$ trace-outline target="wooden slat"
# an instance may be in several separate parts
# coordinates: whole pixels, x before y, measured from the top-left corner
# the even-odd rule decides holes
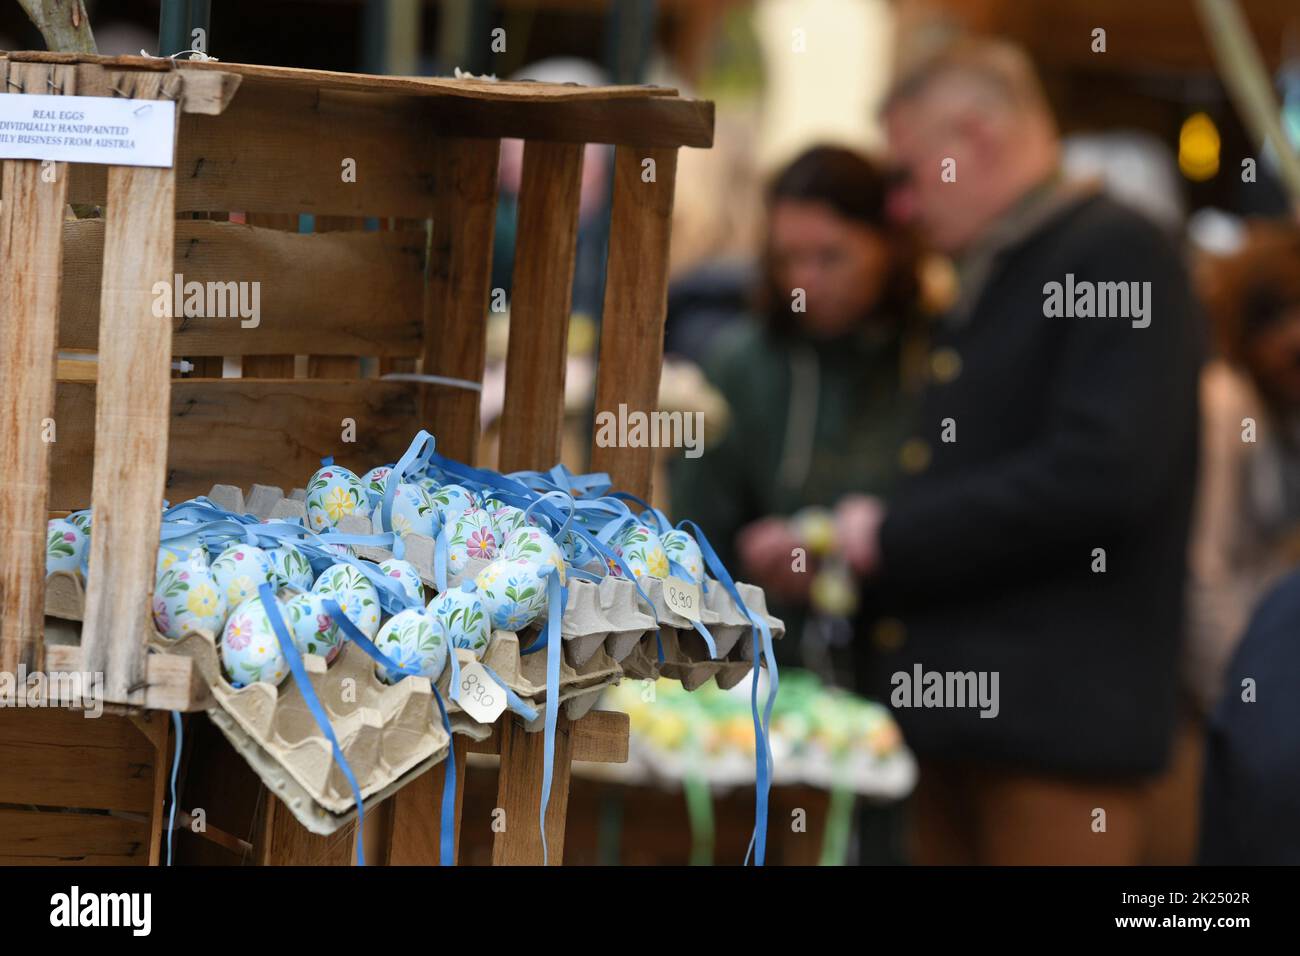
[[[172,275],[175,169],[109,166],[96,415],[96,444],[92,499],[97,525],[90,546],[86,612],[82,635],[83,661],[87,670],[103,672],[105,700],[121,703],[141,703],[143,698],[146,623],[150,617],[167,449],[171,333],[169,324],[152,316],[153,286]],[[135,85],[122,91],[140,99],[163,96],[166,74],[141,74],[134,77]]]
[[[348,866],[354,861],[355,822],[347,824],[334,833],[326,836],[319,835],[306,830],[280,801],[268,793],[264,808],[260,842],[257,847],[258,861],[261,865],[290,866]]]
[[[372,355],[378,353],[354,349],[348,354],[320,354],[323,350],[313,348],[308,358],[307,373],[309,378],[355,378],[361,375],[361,355]],[[314,233],[354,233],[363,235],[364,219],[336,216],[316,216],[314,223]],[[370,291],[367,287],[366,292],[370,300],[370,308],[362,313],[368,319],[376,311],[382,311],[388,301],[379,295],[369,296]],[[425,236],[421,233],[418,244],[413,244],[417,253],[415,258],[421,284],[423,279]],[[410,306],[422,300],[422,294],[417,298],[407,300],[406,305]]]
[[[440,860],[440,829],[443,786],[447,765],[444,761],[399,790],[391,799],[392,807],[391,834],[389,839],[388,864],[396,866],[436,866]],[[468,738],[457,734],[453,738],[457,773],[456,788],[456,844],[453,860],[457,859],[460,839]]]
[[[421,218],[430,215],[433,195],[431,127],[418,102],[354,93],[317,93],[304,89],[284,88],[249,79],[224,113],[218,116],[182,115],[178,150],[177,211],[229,211],[356,216],[401,216]],[[103,199],[103,175],[90,165],[76,168],[70,187],[71,202],[98,203]],[[356,182],[344,182],[342,164],[345,158],[356,160]]]
[[[481,382],[485,371],[487,317],[491,282],[492,254],[496,213],[499,140],[449,138],[438,141],[438,191],[424,302],[424,352],[421,360],[423,373]],[[466,390],[430,391],[422,416],[426,427],[435,428],[440,451],[457,459],[473,463],[479,435],[480,393]]]
[[[163,832],[166,825],[163,814],[165,805],[164,790],[169,777],[169,770],[173,754],[169,747],[172,726],[170,717],[167,713],[158,711],[146,711],[137,715],[132,715],[127,718],[154,751],[153,786],[149,809],[149,839],[148,864],[156,867],[161,861]]]
[[[605,763],[625,763],[628,758],[629,733],[630,723],[628,715],[622,712],[593,710],[579,720],[571,724],[572,760]],[[490,737],[480,741],[470,741],[469,752],[484,754],[500,754],[500,724],[496,724]]]
[[[317,380],[179,379],[172,381],[169,452],[164,495],[173,502],[208,492],[216,480],[246,488],[257,482],[289,489],[301,486],[320,467],[319,458],[334,454],[341,465],[364,471],[379,463],[399,458],[418,424],[421,386],[403,382]],[[50,507],[71,510],[85,506],[90,476],[94,387],[85,383],[59,383],[56,406],[60,438],[52,453]],[[341,443],[345,417],[357,422],[355,444]]]
[[[650,413],[657,410],[662,361],[671,225],[677,159],[676,150],[638,150],[618,148],[615,155],[614,190],[596,390],[596,411],[618,412],[619,403],[626,403],[629,409]],[[603,447],[593,442],[591,468],[609,473],[614,487],[650,499],[655,449]],[[643,182],[643,161],[654,160],[655,182]]]
[[[501,422],[500,471],[507,472],[528,468],[549,468],[558,462],[560,456],[568,330],[576,246],[582,155],[582,146],[531,141],[525,144],[519,203],[504,405]]]
[[[198,220],[175,224],[174,271],[166,279],[170,286],[178,273],[184,282],[259,282],[260,325],[244,328],[239,317],[175,317],[172,353],[187,356],[325,354],[420,355],[422,323],[421,307],[425,245],[424,233],[414,231],[304,235],[236,223]],[[98,338],[102,253],[106,226],[104,220],[80,220],[63,223],[65,290],[60,311],[59,346],[66,349],[96,349]]]
[[[146,660],[146,683],[143,706],[152,710],[181,711],[194,711],[206,709],[214,705],[211,692],[191,657],[178,654],[149,654]],[[53,644],[46,647],[46,673],[61,674],[81,671],[81,647],[76,645]]]
[[[497,804],[505,812],[505,830],[496,834],[493,844],[493,865],[542,865],[543,849],[538,823],[544,766],[543,734],[526,732],[522,720],[508,713],[501,718],[501,761],[499,774]],[[572,755],[571,726],[567,717],[560,715],[558,719],[554,753],[552,786],[545,821],[548,865],[557,866],[563,864],[563,847]]]
[[[295,377],[295,354],[301,354],[296,351],[286,354],[264,354],[244,356],[241,365],[241,375],[246,378],[274,378],[287,379]],[[299,216],[292,213],[250,213],[245,217],[247,225],[297,234],[299,225]]]
[[[148,823],[101,814],[90,814],[0,809],[0,865],[15,866],[51,865],[56,866],[83,865],[119,866],[148,864],[149,846]]]
[[[27,160],[4,161],[1,177],[6,200],[0,206],[0,324],[5,330],[5,348],[0,354],[0,457],[6,473],[6,491],[0,499],[0,639],[0,671],[15,673],[22,664],[29,672],[40,669],[44,594],[47,493],[50,450],[45,423],[54,415],[55,333],[62,279],[62,222],[68,185],[67,164],[52,165],[53,182],[44,182],[42,162]],[[11,64],[1,82],[11,81],[36,92],[49,93],[49,84],[74,92],[75,72],[71,67]]]
[[[154,804],[155,772],[161,767],[156,749],[127,718],[106,715],[89,719],[80,711],[57,708],[28,709],[7,707],[0,711],[0,795],[0,804],[72,807],[148,813]]]

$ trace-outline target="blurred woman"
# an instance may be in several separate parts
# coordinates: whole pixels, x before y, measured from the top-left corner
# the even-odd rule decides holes
[[[798,646],[816,560],[811,554],[802,565],[795,549],[816,550],[793,515],[810,506],[830,507],[847,491],[889,496],[898,475],[899,446],[909,432],[912,395],[920,383],[916,259],[911,241],[889,221],[884,176],[871,161],[850,150],[823,145],[801,155],[775,177],[767,196],[768,227],[756,321],[736,323],[720,333],[705,364],[706,375],[727,401],[731,412],[725,435],[698,458],[679,460],[673,476],[672,503],[675,513],[695,516],[736,577],[764,586],[774,612],[787,619],[788,635],[777,647],[778,663],[801,663]]]
[[[1192,545],[1191,636],[1186,656],[1187,680],[1200,707],[1208,712],[1218,700],[1224,672],[1260,596],[1300,558],[1300,227],[1273,224],[1254,227],[1240,253],[1208,267],[1206,297],[1215,320],[1220,357],[1203,372],[1204,448],[1196,527]]]

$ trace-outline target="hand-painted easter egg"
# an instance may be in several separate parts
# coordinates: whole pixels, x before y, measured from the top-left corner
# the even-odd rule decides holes
[[[344,641],[342,630],[330,615],[324,605],[325,596],[315,592],[301,591],[283,601],[285,622],[300,653],[324,656],[328,662],[336,657]]]
[[[512,560],[522,559],[554,566],[559,574],[561,584],[566,583],[565,556],[554,540],[541,529],[531,526],[527,526],[517,530],[508,536],[501,550],[501,558]]]
[[[436,681],[447,664],[448,646],[441,622],[424,608],[411,608],[393,616],[384,626],[375,642],[377,647],[402,669],[398,674],[388,673],[386,668],[378,665],[377,672],[382,680],[392,683],[404,676],[417,674]]]
[[[392,465],[383,465],[371,469],[362,479],[367,491],[372,510],[378,506],[384,495],[388,478],[392,471]]]
[[[456,514],[477,506],[477,502],[472,493],[459,484],[444,484],[430,495],[431,502],[438,511],[444,525]]]
[[[635,578],[647,577],[666,578],[669,574],[668,559],[658,535],[647,527],[639,523],[630,524],[612,539]]]
[[[447,545],[447,566],[450,573],[456,573],[465,569],[470,559],[481,560],[494,560],[498,555],[500,540],[489,513],[479,508],[470,508],[452,517],[445,529]]]
[[[412,481],[423,489],[432,497],[435,492],[441,487],[441,482],[434,477],[425,473],[421,473],[413,476],[408,476],[408,480]]]
[[[291,542],[287,541],[265,550],[272,566],[277,586],[289,586],[305,591],[311,589],[315,577],[306,555]]]
[[[238,687],[261,681],[278,685],[290,671],[260,596],[254,596],[236,607],[231,613],[224,627],[219,648],[223,669],[230,683]],[[277,608],[283,615],[283,605],[277,601]]]
[[[498,533],[498,539],[502,542],[518,529],[528,525],[527,517],[522,509],[510,505],[497,503],[489,505],[489,510]]]
[[[198,522],[183,520],[168,520],[163,525],[163,535],[157,555],[155,574],[156,578],[179,561],[185,560],[193,549],[202,546],[198,533]],[[195,529],[193,533],[179,533],[187,526],[191,526]]]
[[[469,586],[451,589],[435,597],[428,605],[428,611],[441,622],[451,647],[471,650],[477,659],[482,659],[489,643],[491,634],[489,616],[479,595]]]
[[[47,524],[46,574],[61,571],[79,572],[88,544],[87,536],[80,527],[66,519],[50,519]]]
[[[684,568],[695,583],[702,583],[705,578],[705,565],[701,550],[697,542],[686,531],[674,529],[661,535],[662,548],[668,558]]]
[[[223,595],[229,607],[233,608],[257,594],[259,586],[265,582],[274,585],[278,582],[270,558],[260,547],[244,544],[231,544],[225,548],[212,564],[212,577]]]
[[[423,604],[425,599],[423,582],[414,566],[404,560],[394,558],[385,560],[379,564],[379,568],[386,576],[395,579],[405,593],[413,600]]]
[[[426,492],[416,484],[402,482],[395,490],[391,513],[391,526],[393,531],[401,536],[414,533],[434,538],[441,526],[441,518]]]
[[[197,629],[205,630],[214,636],[220,635],[226,619],[229,606],[224,593],[213,577],[204,548],[195,547],[187,557],[175,562],[158,577],[153,596],[152,609],[155,626],[164,637],[177,639]]]
[[[380,604],[375,586],[359,571],[349,564],[335,564],[326,569],[317,580],[312,590],[316,593],[335,600],[353,624],[372,641],[380,628]]]
[[[547,609],[547,573],[553,573],[546,564],[525,557],[511,559],[501,558],[486,566],[475,578],[477,592],[488,614],[493,628],[512,631],[520,630],[539,618]]]
[[[69,514],[66,519],[81,529],[87,538],[91,536],[92,522],[92,514],[91,510],[87,509]]]
[[[365,484],[351,470],[335,465],[329,465],[321,468],[314,474],[308,484],[305,502],[309,526],[318,531],[335,527],[344,516],[355,514],[361,517],[369,517],[372,509]]]

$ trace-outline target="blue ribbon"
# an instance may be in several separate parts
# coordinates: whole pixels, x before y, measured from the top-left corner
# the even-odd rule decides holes
[[[363,833],[364,829],[364,807],[358,782],[343,753],[328,717],[311,684],[300,654],[285,626],[271,586],[264,583],[259,586],[259,596],[295,680],[298,684],[309,711],[322,732],[330,742],[334,758],[352,790],[357,810],[357,829],[355,839],[355,847],[358,865],[365,866]]]
[[[181,757],[183,737],[183,726],[180,711],[173,711],[171,715],[176,738],[174,753],[170,776],[170,802],[167,848],[167,866],[171,867],[173,863],[173,846],[177,805],[177,779]]]

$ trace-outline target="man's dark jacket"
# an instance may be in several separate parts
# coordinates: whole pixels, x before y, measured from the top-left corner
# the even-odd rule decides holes
[[[1153,223],[1105,198],[1093,196],[1067,202],[999,254],[963,324],[936,323],[932,354],[945,354],[948,374],[928,388],[916,435],[929,446],[930,462],[899,490],[881,532],[883,565],[868,604],[883,617],[866,649],[864,683],[882,700],[889,700],[897,671],[997,671],[1000,713],[981,719],[978,708],[894,708],[909,742],[921,757],[974,760],[1060,774],[1127,775],[1157,771],[1165,761],[1175,719],[1178,651],[1183,625],[1186,551],[1198,448],[1197,382],[1202,350],[1202,324],[1178,250]],[[1150,326],[1136,329],[1128,317],[1045,317],[1045,284],[1066,281],[1151,282]]]

